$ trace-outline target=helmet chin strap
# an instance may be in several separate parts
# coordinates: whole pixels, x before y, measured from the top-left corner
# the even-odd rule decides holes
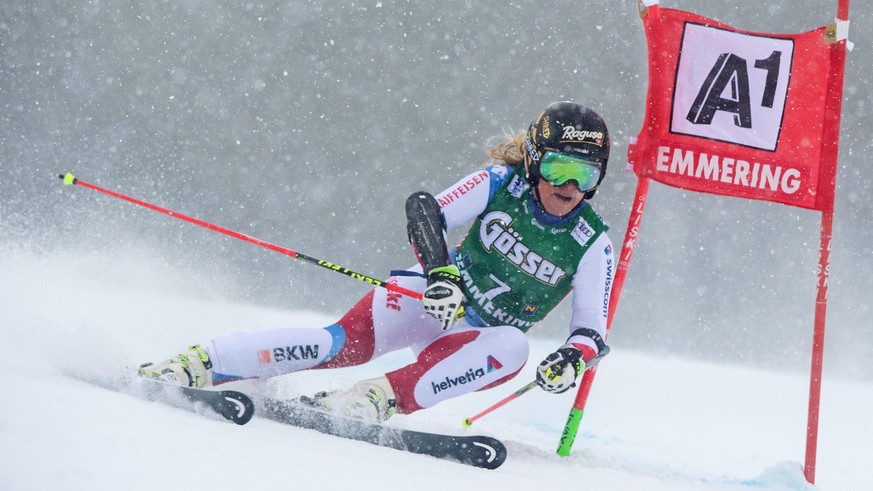
[[[532,186],[531,195],[536,206],[543,212],[548,213],[545,208],[542,202],[539,191],[539,181],[537,178],[537,185]]]

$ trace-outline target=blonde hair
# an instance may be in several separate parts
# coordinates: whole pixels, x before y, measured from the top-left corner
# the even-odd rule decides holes
[[[494,136],[487,141],[487,152],[491,159],[483,165],[485,166],[494,165],[519,166],[523,166],[524,142],[527,132],[521,131],[514,134],[506,133],[501,136]]]

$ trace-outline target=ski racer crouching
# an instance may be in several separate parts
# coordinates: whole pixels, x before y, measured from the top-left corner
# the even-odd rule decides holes
[[[424,191],[412,194],[406,202],[408,236],[420,264],[394,273],[389,282],[423,294],[422,302],[380,287],[368,293],[337,322],[323,328],[285,328],[219,337],[157,364],[145,363],[138,374],[200,389],[239,379],[272,377],[302,370],[345,367],[363,364],[389,352],[410,347],[417,361],[373,379],[361,381],[348,389],[321,393],[301,399],[330,411],[370,422],[383,422],[396,413],[408,414],[452,398],[499,385],[516,376],[527,361],[530,347],[524,334],[572,292],[572,313],[566,343],[544,359],[536,368],[536,380],[542,389],[556,394],[569,390],[590,360],[607,351],[603,341],[614,265],[613,248],[606,227],[589,203],[606,174],[610,143],[606,125],[594,111],[569,101],[549,105],[530,125],[528,130],[509,136],[488,149],[492,161],[434,197]],[[472,223],[465,237],[457,247],[448,248],[446,231]]]

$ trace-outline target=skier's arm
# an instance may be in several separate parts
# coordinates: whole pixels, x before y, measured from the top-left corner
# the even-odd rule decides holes
[[[567,343],[580,350],[584,361],[589,361],[602,350],[606,332],[609,301],[615,270],[615,262],[612,243],[605,233],[602,233],[591,245],[581,260],[573,279],[572,313]]]
[[[610,292],[614,273],[614,260],[611,243],[605,233],[601,234],[591,245],[581,260],[573,279],[573,305],[569,337],[565,344],[544,359],[537,368],[536,380],[542,389],[554,393],[562,393],[575,386],[575,381],[584,370],[587,364],[609,352],[604,342],[606,327]]]
[[[423,293],[424,310],[439,321],[444,330],[448,329],[464,315],[463,296],[460,273],[456,265],[450,264],[446,233],[447,229],[468,222],[486,208],[496,189],[508,173],[506,168],[488,169],[471,173],[440,194],[436,198],[424,191],[413,193],[406,201],[407,229],[409,240],[428,279],[427,287]]]
[[[456,265],[451,265],[446,242],[446,230],[444,218],[437,202],[433,196],[421,190],[409,196],[406,203],[407,229],[409,240],[427,276],[427,286],[423,293],[422,301],[425,312],[439,321],[443,330],[447,330],[463,316],[464,310],[463,304],[464,296],[462,291],[460,274]]]
[[[496,192],[511,175],[512,168],[500,165],[493,165],[470,174],[435,196],[445,218],[445,224],[449,230],[467,224],[484,211],[494,196]]]
[[[446,231],[467,223],[484,211],[497,189],[509,174],[504,166],[492,166],[485,169],[471,173],[434,197],[423,191],[413,193],[406,201],[407,228],[409,239],[425,272],[449,264],[446,240]]]

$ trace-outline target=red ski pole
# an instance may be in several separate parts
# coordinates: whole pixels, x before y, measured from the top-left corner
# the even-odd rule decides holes
[[[302,261],[317,265],[378,287],[382,287],[395,292],[417,299],[422,299],[422,294],[385,281],[373,278],[321,259],[314,258],[284,247],[213,224],[110,190],[80,180],[68,172],[67,174],[58,176],[63,180],[65,185],[78,185],[152,210],[214,231],[228,236],[248,242]]]
[[[537,386],[537,381],[534,380],[507,397],[481,412],[471,417],[464,418],[462,424],[466,427],[471,427],[473,422],[514,400]]]
[[[462,423],[465,427],[471,427],[473,422],[514,400],[537,386],[539,383],[535,380],[505,398],[479,413],[471,417],[465,418]],[[599,353],[587,363],[583,371],[587,373],[587,371],[593,369],[599,363],[601,359],[608,355],[610,348],[604,345]]]

